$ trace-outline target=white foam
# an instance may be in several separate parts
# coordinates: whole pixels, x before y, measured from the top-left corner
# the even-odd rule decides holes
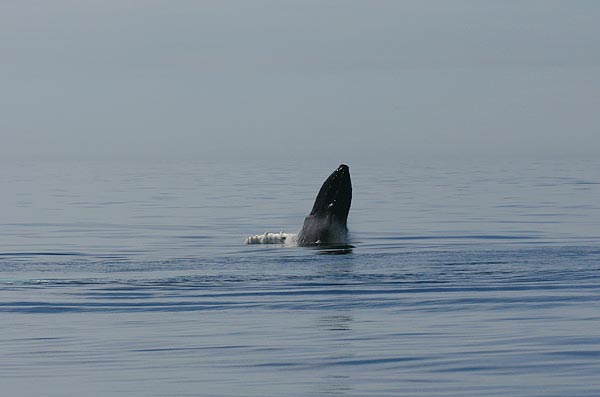
[[[288,245],[295,244],[295,240],[296,234],[286,233],[282,231],[279,233],[271,233],[267,232],[263,234],[250,236],[245,239],[245,244],[283,244]]]

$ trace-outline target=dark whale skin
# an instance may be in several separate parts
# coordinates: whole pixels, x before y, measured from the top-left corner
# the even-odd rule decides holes
[[[317,196],[310,214],[305,219],[302,228],[297,236],[297,242],[299,246],[306,246],[322,244],[331,244],[346,243],[348,238],[347,220],[352,198],[352,188],[349,167],[342,163],[325,181],[321,187]]]

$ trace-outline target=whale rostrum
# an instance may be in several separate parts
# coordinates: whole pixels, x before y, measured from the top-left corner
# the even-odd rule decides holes
[[[349,168],[346,164],[341,164],[325,181],[321,187],[317,196],[310,214],[305,219],[302,228],[297,236],[297,241],[298,245],[303,246],[319,244],[329,244],[346,243],[348,238],[347,220],[352,198],[352,189]]]

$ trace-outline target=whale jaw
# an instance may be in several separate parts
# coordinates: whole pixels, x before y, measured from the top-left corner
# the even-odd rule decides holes
[[[300,246],[304,246],[326,244],[346,243],[348,236],[348,230],[346,224],[344,224],[331,217],[317,217],[310,215],[305,218],[303,226],[297,237],[297,244]]]
[[[305,218],[303,226],[298,235],[297,239],[298,245],[304,245],[342,243],[346,242],[348,234],[347,223],[347,219],[350,208],[352,196],[352,189],[349,168],[346,164],[342,164],[326,179],[320,189],[310,214]]]

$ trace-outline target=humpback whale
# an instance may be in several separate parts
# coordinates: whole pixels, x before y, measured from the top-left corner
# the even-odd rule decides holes
[[[352,189],[349,168],[346,164],[341,164],[324,182],[319,191],[310,214],[305,219],[302,228],[297,236],[297,244],[300,246],[306,246],[320,244],[327,244],[346,243],[348,235],[347,220],[352,198]]]

